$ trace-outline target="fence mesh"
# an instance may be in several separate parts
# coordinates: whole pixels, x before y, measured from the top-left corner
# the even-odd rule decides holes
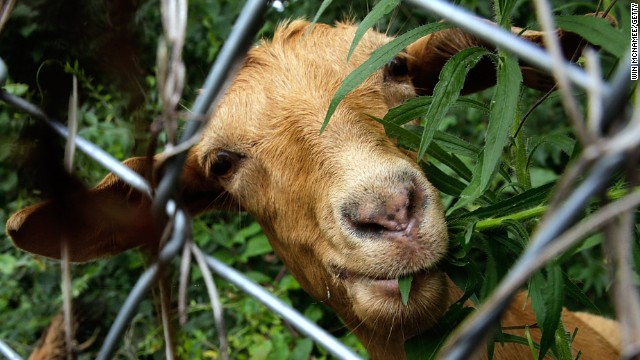
[[[528,248],[490,298],[450,339],[442,357],[446,359],[466,359],[485,343],[485,337],[504,311],[515,293],[533,272],[575,243],[587,230],[604,226],[621,214],[634,212],[640,201],[637,191],[601,209],[586,219],[579,219],[590,199],[611,184],[611,175],[626,164],[627,154],[638,149],[640,142],[640,110],[630,108],[626,100],[634,84],[630,81],[630,51],[619,65],[611,81],[607,81],[572,64],[554,60],[551,54],[506,31],[494,27],[456,6],[441,0],[408,0],[409,3],[458,26],[490,43],[512,52],[522,59],[550,72],[564,74],[573,84],[594,95],[589,100],[601,106],[600,118],[592,120],[604,128],[613,123],[622,124],[618,130],[605,134],[596,133],[592,144],[585,144],[579,161],[566,173],[564,198],[545,215]],[[188,147],[195,142],[211,111],[232,79],[262,23],[262,16],[270,2],[262,0],[248,0],[206,80],[202,92],[193,105],[189,122],[175,147],[181,150],[172,152],[165,172],[156,189],[152,189],[146,180],[95,145],[77,136],[73,139],[75,147],[134,188],[152,198],[155,218],[171,229],[171,235],[154,263],[141,275],[122,307],[103,344],[98,359],[107,359],[112,356],[137,307],[153,284],[161,267],[179,254],[191,251],[215,273],[262,303],[340,359],[358,359],[354,353],[329,334],[240,273],[212,257],[203,255],[194,243],[190,242],[190,219],[184,209],[177,207],[174,196]],[[2,90],[0,100],[46,123],[60,136],[69,139],[67,128],[45,114],[35,106]],[[615,303],[618,308],[635,313],[639,306],[637,292],[632,291],[625,297],[618,292]],[[606,240],[613,254],[625,254],[620,249],[631,248],[631,236],[623,234]],[[638,355],[637,337],[630,336],[624,344],[624,358],[631,358]],[[622,274],[630,273],[631,266],[625,258],[613,257],[613,263]],[[633,334],[639,334],[638,323],[621,318],[624,330]],[[4,342],[0,341],[0,353],[10,359],[20,359]],[[0,59],[0,86],[6,79],[8,70]],[[580,184],[574,187],[577,173],[586,173]],[[636,289],[632,283],[621,283],[617,288]],[[165,36],[169,38],[172,30],[165,30]],[[173,39],[173,43],[181,41],[179,36]],[[624,277],[618,281],[630,281]]]

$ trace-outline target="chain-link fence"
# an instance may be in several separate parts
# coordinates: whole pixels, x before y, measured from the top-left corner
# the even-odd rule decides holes
[[[588,94],[591,111],[587,122],[593,129],[616,128],[608,133],[593,131],[589,133],[578,161],[568,169],[550,209],[538,227],[530,245],[491,297],[452,337],[442,356],[447,359],[466,359],[479,347],[483,345],[490,328],[496,323],[515,293],[534,271],[574,244],[592,229],[606,227],[625,214],[632,216],[640,201],[639,191],[633,191],[582,219],[578,219],[591,198],[610,185],[612,173],[624,166],[638,166],[627,162],[628,154],[640,148],[640,111],[629,104],[628,98],[634,84],[630,79],[630,51],[619,64],[611,81],[605,81],[592,66],[584,70],[563,60],[556,47],[550,45],[548,51],[532,45],[510,33],[490,25],[456,6],[441,0],[409,0],[411,4],[452,23],[488,42],[511,52],[529,63],[554,74],[559,80],[560,90],[568,99],[564,105],[571,106],[570,86],[580,87]],[[93,144],[76,135],[58,121],[50,118],[35,106],[4,91],[0,92],[0,100],[46,123],[69,142],[135,189],[151,197],[155,221],[170,229],[170,234],[155,263],[150,265],[130,292],[100,349],[99,359],[107,359],[112,356],[137,307],[154,283],[162,266],[181,253],[192,253],[207,278],[219,335],[225,335],[220,321],[221,309],[209,270],[233,284],[262,303],[339,359],[358,359],[354,353],[329,334],[240,273],[212,257],[203,254],[195,244],[189,241],[191,220],[185,210],[177,206],[174,195],[189,146],[195,143],[211,111],[232,79],[261,24],[262,15],[271,2],[263,0],[248,0],[206,80],[201,93],[191,108],[190,120],[179,141],[173,146],[164,174],[154,190],[145,179]],[[638,295],[634,284],[628,250],[632,248],[632,233],[627,229],[606,238],[605,243],[611,254],[611,265],[617,272],[614,299],[617,312],[632,316],[618,316],[624,333],[623,358],[634,358],[640,354],[640,321],[636,315],[640,313]],[[160,89],[168,119],[180,98],[184,71],[180,58],[185,26],[185,1],[162,1],[167,55]],[[553,20],[545,0],[536,0],[536,7],[540,21],[546,31],[552,34]],[[11,359],[21,358],[0,340],[0,353]],[[7,68],[0,60],[0,85],[7,79]],[[597,55],[588,52],[587,61],[597,64]]]

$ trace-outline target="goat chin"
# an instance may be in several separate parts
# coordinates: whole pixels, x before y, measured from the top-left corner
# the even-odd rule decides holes
[[[397,279],[387,280],[382,280],[366,278],[351,278],[343,280],[350,283],[347,287],[349,295],[353,301],[352,307],[355,314],[365,324],[374,331],[379,331],[384,336],[396,332],[403,338],[410,338],[430,328],[441,316],[447,309],[441,304],[446,304],[448,299],[448,293],[444,274],[438,271],[424,271],[414,274],[408,303],[404,304],[400,296]]]

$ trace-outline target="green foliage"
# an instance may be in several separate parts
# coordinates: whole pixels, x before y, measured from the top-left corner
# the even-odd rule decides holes
[[[384,16],[388,14],[398,6],[400,2],[399,0],[382,0],[371,10],[358,26],[351,46],[348,53],[347,58],[347,62],[350,58],[357,45],[368,29],[372,27],[376,23]]]
[[[430,181],[445,195],[451,242],[448,263],[448,274],[465,292],[464,300],[482,301],[494,288],[529,242],[530,235],[544,212],[551,191],[576,151],[576,143],[557,98],[553,95],[537,109],[521,129],[521,109],[530,107],[542,94],[520,87],[522,80],[517,60],[507,53],[499,50],[497,57],[497,86],[490,91],[467,97],[458,97],[464,79],[469,69],[486,53],[475,49],[467,49],[452,57],[440,73],[440,80],[431,96],[412,99],[390,111],[379,121],[390,137],[397,139],[399,145],[418,154],[419,161],[427,153],[430,163],[420,162]],[[611,280],[607,276],[598,240],[591,239],[561,257],[558,262],[534,276],[528,287],[543,336],[540,343],[506,334],[499,334],[497,339],[531,345],[533,356],[542,358],[550,349],[558,359],[571,359],[570,341],[560,320],[562,306],[576,307],[596,312],[609,311],[608,300],[604,294]],[[603,73],[608,73],[626,47],[621,42],[623,30],[613,29],[606,20],[564,14],[556,18],[559,26],[579,34],[612,55],[603,54]],[[435,328],[408,342],[406,348],[409,358],[433,358],[445,338],[470,310],[459,305],[451,308]],[[325,120],[325,125],[340,101],[364,79],[383,65],[382,55],[373,53],[371,59],[348,76],[334,97]],[[516,1],[496,1],[495,8],[497,22],[509,27],[509,18],[524,7]],[[379,49],[385,60],[391,59],[401,47]],[[406,125],[414,119],[421,119],[423,126]],[[408,287],[404,281],[403,298]],[[592,8],[578,13],[594,11],[595,3]],[[525,16],[525,21],[536,21]]]

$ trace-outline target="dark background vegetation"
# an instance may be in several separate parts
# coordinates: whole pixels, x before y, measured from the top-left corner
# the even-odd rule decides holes
[[[95,0],[57,1],[19,0],[0,37],[0,55],[8,65],[10,79],[5,88],[34,102],[56,119],[65,119],[72,75],[78,77],[80,93],[79,134],[120,159],[147,153],[151,123],[160,113],[156,91],[155,60],[158,36],[161,32],[159,1]],[[0,337],[20,353],[26,356],[51,318],[61,307],[59,263],[16,250],[4,233],[4,224],[11,213],[52,193],[58,178],[50,174],[52,162],[62,162],[63,141],[28,117],[0,103]],[[274,255],[259,227],[244,213],[215,213],[202,216],[194,223],[194,239],[204,250],[239,269],[362,353],[363,349],[329,310],[306,295]],[[243,359],[326,358],[326,354],[269,311],[224,282],[218,281],[224,306],[232,358]],[[526,122],[523,133],[528,159],[528,187],[503,177],[492,183],[490,196],[465,208],[467,212],[556,181],[578,149],[557,96],[553,94]],[[484,230],[452,228],[451,273],[469,271],[468,258],[480,264],[477,273],[482,282],[478,295],[487,294],[509,267],[519,249],[507,246],[519,242],[522,248],[537,221],[536,217]],[[194,0],[189,2],[189,24],[184,56],[188,79],[181,110],[188,109],[244,2],[232,0]],[[103,336],[124,299],[144,267],[144,258],[136,251],[129,251],[111,259],[73,266],[73,294],[104,315],[98,329]],[[595,235],[561,261],[562,275],[586,297],[567,296],[565,306],[612,314],[607,293],[610,282],[601,252],[599,235]],[[178,353],[186,358],[217,358],[218,347],[207,296],[198,270],[194,270],[189,295],[189,321],[178,335]],[[162,330],[151,299],[142,304],[118,353],[118,358],[163,358]],[[488,114],[473,107],[456,107],[444,120],[440,130],[479,147],[483,144]],[[282,19],[301,17],[312,18],[320,4],[312,1],[290,0],[283,14],[270,10],[260,36],[269,37]],[[400,33],[433,19],[403,4],[377,26],[379,30]],[[361,20],[374,4],[367,0],[357,1],[334,1],[319,21],[331,23],[343,19]],[[105,170],[78,153],[73,173],[89,187],[105,176]],[[555,14],[581,14],[594,11],[597,2],[555,1]],[[515,26],[535,26],[531,3],[518,2],[511,15]],[[493,18],[493,6],[487,1],[463,0],[460,5],[487,18]],[[523,113],[544,93],[529,90],[523,91],[520,102]],[[615,6],[614,12],[625,32],[626,6]],[[470,97],[486,105],[491,99],[492,89]],[[508,148],[503,155],[506,173],[515,155]],[[605,54],[603,69],[608,72],[617,59]],[[455,196],[444,195],[445,206],[454,205]],[[464,248],[466,236],[474,245]],[[45,156],[33,149],[45,149]]]

